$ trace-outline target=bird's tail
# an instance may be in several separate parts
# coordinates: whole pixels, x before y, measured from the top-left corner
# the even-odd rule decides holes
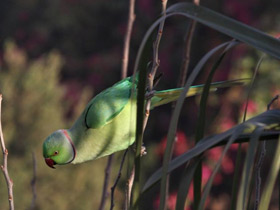
[[[170,89],[161,91],[156,91],[153,96],[151,100],[151,110],[155,107],[169,103],[177,100],[182,92],[183,88],[178,88],[174,89]],[[217,88],[222,88],[235,86],[244,85],[248,84],[250,81],[250,79],[238,79],[236,80],[231,80],[227,81],[217,82],[211,84],[210,91],[213,92],[217,90]],[[201,85],[191,86],[186,96],[187,97],[193,96],[202,93],[204,85],[203,84]]]

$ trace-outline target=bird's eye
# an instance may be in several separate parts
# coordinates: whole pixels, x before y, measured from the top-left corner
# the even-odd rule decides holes
[[[58,155],[58,153],[60,152],[56,151],[55,150],[54,155]]]

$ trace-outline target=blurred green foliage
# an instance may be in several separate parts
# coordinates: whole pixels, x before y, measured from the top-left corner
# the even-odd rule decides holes
[[[48,132],[64,125],[65,125],[64,113],[63,109],[67,108],[67,104],[62,104],[62,98],[65,92],[59,83],[59,73],[63,61],[58,52],[52,52],[34,61],[29,62],[24,52],[15,46],[13,42],[6,42],[4,61],[0,74],[0,90],[4,97],[3,104],[3,125],[7,143],[11,150],[11,155],[21,156],[33,149],[40,145],[39,139],[43,139]]]
[[[267,105],[273,97],[279,94],[279,90],[280,86],[279,84],[280,74],[279,75],[280,64],[279,60],[273,58],[269,56],[265,55],[262,60],[258,69],[257,70],[257,74],[252,88],[251,93],[248,109],[249,113],[248,114],[247,119],[266,110],[267,109]],[[235,77],[252,78],[255,71],[260,58],[264,55],[259,52],[255,51],[249,54],[239,57],[231,68],[232,75]]]
[[[99,169],[105,165],[106,159],[97,160],[93,163],[84,164],[75,166],[62,167],[57,170],[51,170],[46,166],[42,157],[42,143],[45,137],[55,130],[62,128],[69,127],[69,122],[73,122],[72,118],[67,120],[65,116],[69,108],[68,102],[64,100],[65,89],[60,83],[60,72],[63,62],[61,55],[57,52],[53,51],[34,60],[29,60],[24,51],[19,49],[13,42],[9,41],[5,43],[4,59],[1,65],[0,80],[0,90],[3,95],[2,120],[5,142],[9,151],[8,164],[10,175],[14,183],[14,197],[16,209],[28,209],[31,204],[32,193],[30,182],[33,175],[32,153],[34,150],[37,163],[37,181],[36,185],[37,193],[37,198],[36,205],[37,209],[52,209],[54,208],[63,210],[76,209],[92,209],[99,204],[101,193],[104,171]],[[0,209],[8,209],[7,195],[4,178],[1,175],[0,182]],[[82,110],[92,93],[91,91],[85,90],[76,107],[80,110],[74,110],[74,119]],[[2,163],[2,155],[0,160]]]

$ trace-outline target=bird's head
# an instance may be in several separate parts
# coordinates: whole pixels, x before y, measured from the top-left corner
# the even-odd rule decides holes
[[[45,159],[46,164],[52,168],[56,168],[53,166],[57,164],[60,165],[67,164],[71,162],[75,159],[76,153],[75,147],[67,131],[68,130],[58,130],[53,133],[49,136],[47,138],[44,142],[43,145],[43,155]]]

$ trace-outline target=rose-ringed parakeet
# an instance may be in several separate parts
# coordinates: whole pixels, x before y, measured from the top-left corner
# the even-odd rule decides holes
[[[88,104],[80,116],[71,128],[58,130],[47,137],[43,144],[43,155],[48,166],[54,168],[55,164],[61,165],[70,163],[74,164],[96,159],[128,148],[135,141],[136,125],[136,104],[137,82],[133,83],[133,77],[128,77],[119,82],[95,96]],[[151,108],[174,101],[178,98],[183,88],[173,89],[161,91],[156,91],[151,99]],[[212,91],[219,87],[224,87],[243,84],[245,80],[236,80],[214,83],[210,86]],[[186,97],[194,95],[202,91],[203,85],[198,85],[190,88]]]

